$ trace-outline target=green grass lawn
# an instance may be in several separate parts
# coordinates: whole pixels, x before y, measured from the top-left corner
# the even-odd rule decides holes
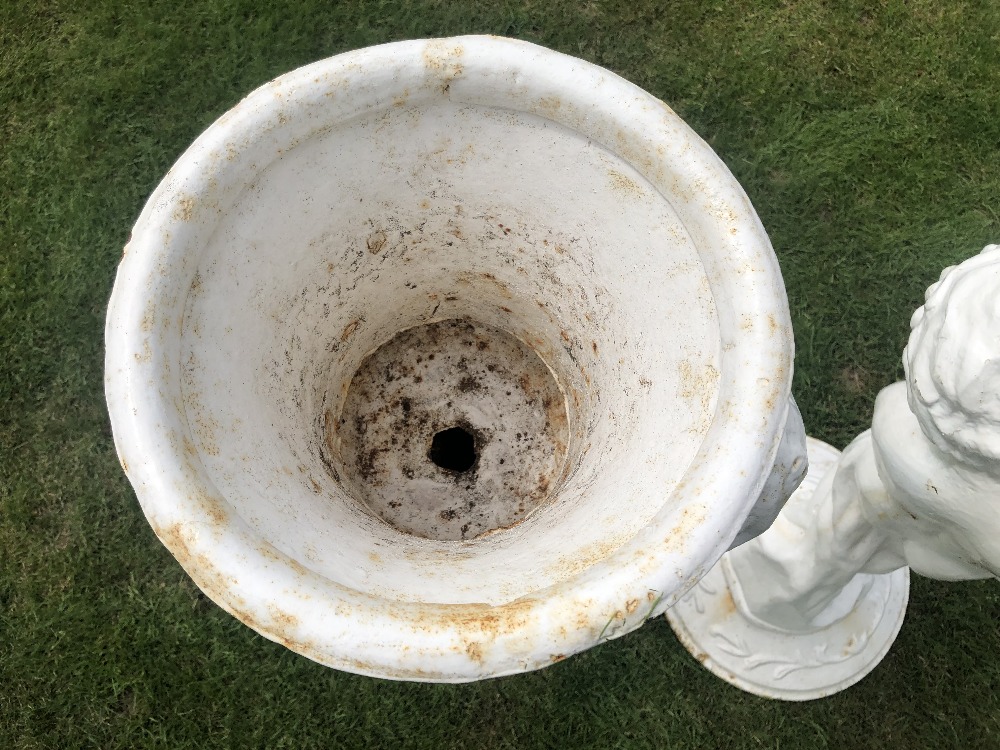
[[[524,38],[608,67],[663,99],[715,148],[747,190],[774,244],[785,275],[797,340],[795,392],[810,433],[840,446],[868,426],[877,390],[899,378],[910,315],[940,270],[1000,240],[1000,8],[996,1],[824,2],[593,0],[472,3],[317,0],[288,7],[242,0],[182,4],[152,0],[127,10],[114,0],[3,0],[0,10],[0,554],[0,748],[260,747],[873,748],[1000,748],[1000,583],[943,584],[914,577],[907,621],[890,654],[867,679],[842,694],[807,704],[784,704],[748,696],[714,678],[682,649],[663,620],[540,672],[459,686],[393,683],[327,670],[262,638],[208,601],[154,537],[115,458],[102,390],[103,318],[122,247],[145,199],[181,152],[206,126],[254,87],[294,67],[349,49],[398,39],[480,32]]]

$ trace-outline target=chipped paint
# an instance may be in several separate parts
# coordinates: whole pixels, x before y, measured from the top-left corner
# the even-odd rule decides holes
[[[644,196],[645,192],[641,186],[632,178],[620,171],[612,169],[609,172],[609,177],[612,188],[627,198],[640,198]]]
[[[177,199],[177,207],[174,211],[173,216],[177,221],[186,222],[191,220],[193,216],[195,203],[194,198],[190,196],[183,196]]]

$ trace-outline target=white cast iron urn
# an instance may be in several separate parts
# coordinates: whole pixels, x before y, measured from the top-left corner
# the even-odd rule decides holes
[[[469,37],[393,44],[347,53],[297,70],[258,89],[213,124],[178,160],[142,210],[119,268],[107,320],[106,389],[118,454],[154,532],[208,597],[261,634],[325,665],[362,674],[409,680],[462,681],[535,669],[632,630],[675,603],[731,545],[765,529],[804,469],[801,423],[790,397],[792,338],[784,288],[769,241],[745,194],[720,160],[666,105],[604,69],[530,44],[497,38]]]

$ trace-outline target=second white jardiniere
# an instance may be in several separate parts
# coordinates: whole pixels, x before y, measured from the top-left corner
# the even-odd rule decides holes
[[[667,614],[678,637],[706,668],[740,688],[767,697],[798,701],[822,698],[850,687],[874,670],[890,649],[903,623],[908,597],[910,568],[918,574],[949,581],[1000,577],[1000,246],[990,244],[979,254],[944,270],[911,320],[911,333],[902,357],[906,379],[883,388],[875,402],[872,425],[841,451],[809,437],[809,475],[767,532],[728,554]]]

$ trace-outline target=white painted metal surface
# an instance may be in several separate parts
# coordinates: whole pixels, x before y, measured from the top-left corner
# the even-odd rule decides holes
[[[117,450],[152,528],[207,595],[255,630],[310,658],[339,669],[396,679],[459,681],[535,669],[636,628],[674,603],[729,548],[769,478],[789,410],[793,340],[782,282],[768,239],[742,189],[710,148],[661,102],[602,68],[525,43],[485,36],[397,43],[349,53],[294,71],[256,90],[208,129],[171,169],[139,217],[119,269],[107,321],[106,388]],[[370,496],[360,464],[386,469],[380,443],[366,449],[339,425],[345,408],[366,420],[365,397],[349,404],[360,371],[401,333],[459,320],[539,359],[547,376],[508,404],[502,377],[489,386],[492,402],[454,400],[446,419],[400,436],[431,444],[440,431],[464,424],[485,432],[522,417],[535,435],[547,431],[530,401],[549,402],[549,445],[533,456],[476,443],[479,462],[522,459],[524,474],[477,527],[430,528],[424,521],[453,509],[432,504],[393,516],[386,510],[420,493]],[[509,377],[542,369],[510,361]],[[536,495],[516,519],[517,492]],[[475,355],[466,364],[480,371],[492,361]],[[441,387],[462,389],[449,368]],[[421,396],[398,391],[386,403]]]
[[[798,620],[784,598],[786,581],[814,571],[797,551],[817,541],[811,533],[815,520],[817,486],[836,464],[841,453],[824,442],[808,438],[809,472],[771,528],[753,541],[724,555],[718,564],[681,601],[665,614],[679,639],[704,667],[743,690],[765,697],[791,701],[811,700],[831,695],[853,685],[871,672],[888,652],[903,623],[909,590],[909,571],[905,567],[886,575],[857,574],[839,585],[834,596],[805,622]],[[754,551],[766,549],[770,560],[780,559],[784,569],[775,571],[774,565],[746,564],[740,555],[743,549]],[[752,596],[764,587],[770,594],[767,606]]]
[[[791,498],[772,527],[760,537],[728,553],[691,594],[667,615],[686,646],[714,673],[752,693],[790,700],[808,700],[832,694],[859,681],[880,662],[896,637],[905,612],[909,570],[944,581],[1000,577],[1000,246],[990,245],[979,255],[944,271],[911,320],[912,330],[903,358],[907,380],[885,387],[876,400],[872,426],[840,453],[825,444],[809,439],[810,478]]]

